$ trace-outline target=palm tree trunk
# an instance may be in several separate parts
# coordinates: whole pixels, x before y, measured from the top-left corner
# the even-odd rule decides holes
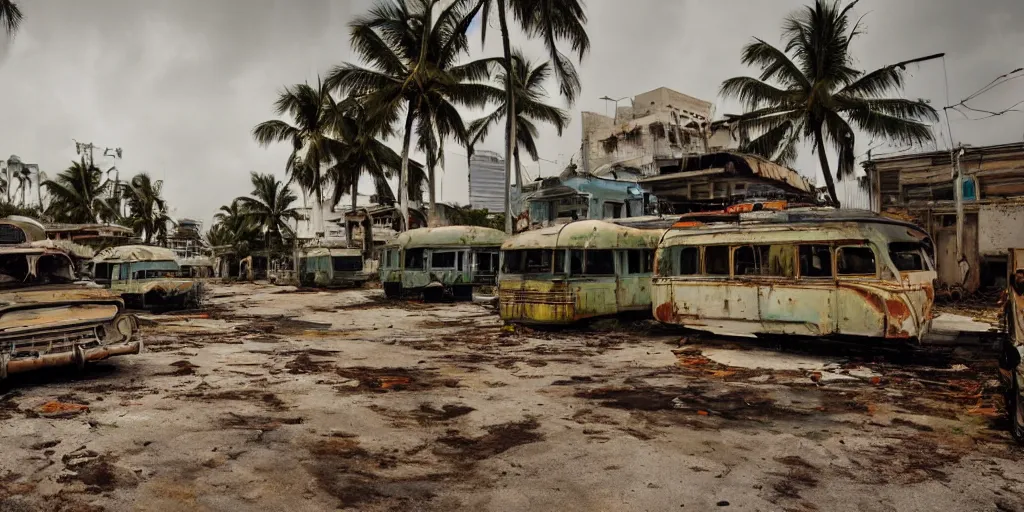
[[[428,170],[428,181],[429,205],[428,226],[433,227],[436,225],[436,199],[435,195],[436,191],[435,182],[435,162],[433,158],[427,158]]]
[[[415,118],[415,111],[410,102],[405,125],[405,130],[402,149],[402,162],[400,172],[399,189],[398,193],[399,195],[400,213],[402,217],[400,229],[402,232],[408,230],[409,210],[408,184],[409,178],[409,153],[414,120]]]
[[[513,233],[513,211],[511,203],[511,167],[515,146],[516,136],[515,109],[513,89],[513,73],[509,34],[506,17],[506,7],[505,0],[498,0],[498,12],[504,56],[504,63],[506,74],[506,121],[507,125],[506,138],[505,171],[504,195],[505,217],[505,232],[509,234]]]
[[[359,177],[357,173],[353,181],[352,188],[352,213],[355,214],[357,206],[358,184]],[[346,243],[348,247],[353,248],[352,231],[349,227],[348,222],[343,216],[346,228]]]
[[[827,158],[821,126],[815,128],[815,137],[816,147],[821,167],[822,173],[826,183],[827,189],[834,207],[839,208],[840,204],[835,187],[834,181]]]
[[[313,167],[314,171],[314,202],[312,219],[313,223],[314,233],[319,234],[325,232],[322,211],[322,204],[323,200],[321,186],[320,158],[318,153],[314,159]]]
[[[513,151],[513,155],[515,166],[516,185],[518,194],[516,200],[513,204],[513,210],[517,212],[522,211],[523,189],[523,180],[520,156],[519,151],[518,144],[516,144]]]

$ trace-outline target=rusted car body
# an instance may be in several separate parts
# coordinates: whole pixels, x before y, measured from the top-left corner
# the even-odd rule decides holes
[[[502,247],[502,265],[498,283],[500,316],[504,321],[540,325],[559,325],[570,324],[586,319],[630,312],[649,312],[651,308],[651,284],[654,251],[667,226],[663,222],[660,226],[644,229],[602,220],[586,220],[522,233],[507,241]]]
[[[0,380],[11,374],[42,368],[75,364],[81,367],[87,362],[104,359],[113,356],[139,353],[143,347],[137,321],[133,315],[125,313],[123,301],[106,289],[90,288],[75,282],[74,264],[67,252],[46,240],[42,225],[31,219],[15,217],[0,220]]]
[[[350,286],[357,286],[369,280],[373,276],[368,272],[364,272],[364,261],[362,250],[357,248],[325,247],[309,247],[299,249],[297,256],[298,273],[300,283],[304,286],[331,287]]]
[[[195,306],[200,302],[202,291],[202,283],[190,277],[182,277],[180,267],[173,252],[166,248],[138,245],[107,248],[99,252],[93,260],[94,276],[96,282],[106,285],[114,292],[120,294],[129,306],[143,309],[150,308],[185,308]]]
[[[421,296],[426,300],[436,300],[447,296],[460,300],[471,300],[475,286],[494,286],[498,272],[499,250],[506,237],[502,231],[478,226],[448,226],[444,227],[415,229],[401,233],[395,239],[384,246],[381,252],[380,276],[386,297]]]
[[[931,256],[931,242],[926,233],[915,225],[863,211],[822,208],[798,208],[793,210],[685,216],[663,238],[659,245],[653,289],[653,314],[658,321],[728,335],[753,335],[770,334],[880,338],[917,342],[930,330],[936,274]]]
[[[1004,316],[1006,334],[999,359],[1000,374],[1006,395],[1006,409],[1010,420],[1011,432],[1018,443],[1024,444],[1024,390],[1024,366],[1022,362],[1024,358],[1024,249],[1020,248],[1009,248],[1007,290]]]

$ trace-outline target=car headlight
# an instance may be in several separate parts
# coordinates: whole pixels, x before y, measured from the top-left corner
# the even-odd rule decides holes
[[[125,315],[118,319],[116,323],[117,332],[119,332],[126,342],[130,341],[137,329],[137,324],[133,316]]]

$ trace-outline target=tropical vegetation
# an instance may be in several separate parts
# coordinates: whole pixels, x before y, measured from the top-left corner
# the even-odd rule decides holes
[[[13,0],[0,0],[0,25],[8,37],[13,37],[16,33],[23,19],[23,15],[18,6]]]
[[[738,98],[748,111],[737,119],[737,128],[756,135],[743,149],[786,164],[796,159],[800,141],[810,141],[818,157],[831,202],[839,207],[834,178],[826,153],[829,147],[836,151],[837,175],[839,180],[853,175],[856,156],[854,152],[857,129],[875,140],[886,140],[906,144],[919,144],[933,140],[928,122],[938,120],[935,110],[923,101],[887,96],[902,89],[906,67],[896,63],[870,72],[859,71],[849,50],[851,42],[864,31],[860,20],[851,23],[850,12],[857,0],[844,6],[838,1],[816,0],[814,6],[808,6],[790,15],[783,24],[783,45],[781,49],[757,38],[743,49],[742,63],[762,70],[757,77],[737,77],[726,80],[721,87],[723,96]]]

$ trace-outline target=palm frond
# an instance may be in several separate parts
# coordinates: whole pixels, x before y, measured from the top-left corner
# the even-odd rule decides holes
[[[780,89],[752,77],[734,77],[723,82],[720,89],[720,94],[725,97],[734,97],[740,100],[747,109],[757,109],[767,106],[790,104],[799,99],[799,93]]]
[[[750,43],[743,48],[741,62],[746,65],[759,67],[763,70],[759,77],[761,81],[777,80],[788,89],[798,88],[804,90],[810,90],[810,84],[798,66],[782,51],[762,40],[755,38],[754,42]]]

